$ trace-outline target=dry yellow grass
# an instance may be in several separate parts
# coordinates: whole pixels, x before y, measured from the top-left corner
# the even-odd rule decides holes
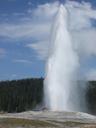
[[[82,126],[81,128],[96,128],[96,125],[84,125],[86,126]]]
[[[77,121],[64,121],[64,122],[53,120],[54,121],[50,120],[45,120],[47,121],[43,120],[33,120],[27,119],[13,118],[1,118],[0,121],[0,128],[96,128],[96,124],[92,124],[84,123]]]
[[[36,120],[20,119],[14,118],[7,118],[3,119],[0,119],[0,128],[15,128],[13,127],[18,128],[16,127],[21,128],[29,128],[30,127],[31,128],[33,126],[37,128],[38,127],[44,127],[42,128],[49,127],[54,127],[54,125],[50,123],[44,121]]]

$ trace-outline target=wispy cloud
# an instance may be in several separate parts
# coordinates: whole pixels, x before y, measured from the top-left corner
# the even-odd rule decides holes
[[[95,26],[93,26],[92,22],[91,18],[92,19],[96,20],[96,10],[92,9],[91,4],[89,3],[84,2],[80,3],[76,2],[68,2],[66,5],[70,13],[70,20],[69,27],[72,38],[73,41],[76,49],[79,54],[83,54],[83,56],[87,56],[96,55],[96,39],[95,34],[96,36],[96,30]],[[77,17],[78,18],[73,18],[73,17]]]
[[[15,2],[17,0],[7,0],[10,2]]]
[[[53,3],[48,3],[41,5],[38,6],[32,13],[36,18],[40,18],[41,19],[42,18],[44,20],[48,20],[48,21],[53,18],[55,13],[58,11],[59,3],[60,2],[55,2]]]
[[[0,58],[4,57],[6,54],[6,50],[2,48],[0,48]]]
[[[28,64],[32,64],[32,61],[24,59],[14,59],[13,62],[16,63],[23,63]]]
[[[50,31],[51,23],[51,22],[58,8],[58,3],[56,2],[52,4],[50,4],[48,3],[43,5],[39,5],[37,8],[33,9],[30,10],[30,14],[28,16],[29,10],[28,8],[28,13],[25,13],[25,15],[21,13],[14,13],[13,15],[17,16],[20,15],[24,15],[21,19],[20,17],[17,23],[12,22],[10,23],[5,23],[7,22],[0,24],[0,36],[3,36],[7,38],[13,39],[22,38],[20,39],[25,38],[37,38],[38,40],[47,36],[47,39]]]
[[[26,23],[22,24],[23,23],[19,24],[14,24],[16,25],[12,24],[11,25],[9,24],[4,24],[0,25],[0,29],[1,27],[0,32],[0,36],[1,36],[12,39],[22,39],[26,38],[24,39],[28,38],[33,38],[31,37],[39,39],[44,37],[42,36],[44,36],[45,38],[48,33],[50,26],[50,24],[45,24],[47,25],[40,23],[42,24],[37,24],[33,23],[33,24],[29,22]]]
[[[34,42],[35,39],[35,43],[30,44],[30,43],[25,46],[32,48],[30,49],[34,49],[37,52],[39,60],[40,59],[45,59],[47,55],[48,57],[47,50],[48,52],[48,47],[47,47],[49,42],[51,29],[51,25],[53,20],[53,18],[56,13],[58,9],[59,3],[57,2],[53,2],[55,3],[47,3],[43,5],[39,5],[37,8],[33,9],[30,10],[30,14],[28,10],[27,14],[21,18],[19,18],[18,22],[14,23],[14,22],[9,23],[3,22],[0,26],[0,36],[5,38],[4,39],[12,40],[11,41],[11,42],[15,40],[30,40],[30,42]],[[19,14],[17,13],[15,13],[14,16],[19,16]]]
[[[30,6],[34,4],[30,1],[29,0],[27,4]]]
[[[35,43],[28,44],[25,46],[35,50],[37,53],[37,55],[40,60],[45,60],[48,56],[48,54],[49,42],[45,40],[43,41],[39,41]]]
[[[86,79],[89,80],[96,80],[96,69],[93,69],[89,70],[89,71],[86,75]]]
[[[39,58],[40,59],[46,59],[46,58],[48,55],[48,49],[49,49],[48,45],[50,45],[50,36],[52,23],[54,20],[54,16],[56,15],[59,5],[58,1],[53,3],[47,3],[42,5],[38,5],[37,8],[33,9],[30,9],[30,11],[27,10],[27,14],[26,14],[21,18],[19,19],[17,23],[1,23],[0,26],[0,36],[2,36],[11,40],[16,39],[14,40],[19,40],[30,39],[31,45],[30,43],[25,45],[25,46],[33,49],[36,51]],[[79,54],[83,54],[83,56],[87,56],[96,55],[96,30],[92,23],[92,19],[95,20],[96,20],[96,10],[92,8],[90,3],[83,2],[81,3],[74,1],[68,1],[65,5],[68,10],[70,14],[70,20],[68,20],[68,29],[70,32],[71,37],[72,35],[73,44]],[[34,41],[35,39],[35,43]]]
[[[96,29],[93,25],[92,23],[92,19],[96,20],[96,10],[92,8],[90,3],[83,2],[81,3],[74,1],[68,1],[65,5],[68,10],[68,11],[70,14],[70,20],[68,20],[68,29],[72,38],[73,45],[77,51],[77,53],[81,56],[83,54],[82,58],[84,56],[90,57],[92,55],[96,55]],[[54,3],[56,4],[51,3],[50,4],[46,4],[38,6],[38,7],[34,14],[35,14],[35,16],[41,17],[43,20],[43,17],[49,21],[53,18],[56,13],[58,9],[59,5],[59,3]],[[50,40],[45,41],[41,40],[39,42],[29,45],[30,46],[37,51],[39,58],[45,55],[45,56],[47,56],[42,58],[45,59],[48,55],[48,48],[49,50],[48,43],[50,46]],[[50,22],[49,22],[50,24],[52,23]],[[51,7],[52,9],[50,9]],[[51,10],[53,9],[53,11]],[[42,14],[43,16],[42,18]],[[54,21],[53,19],[52,21]],[[42,44],[42,48],[41,46]],[[47,15],[47,18],[46,17]],[[75,17],[77,18],[74,18]],[[46,22],[45,23],[46,25]]]

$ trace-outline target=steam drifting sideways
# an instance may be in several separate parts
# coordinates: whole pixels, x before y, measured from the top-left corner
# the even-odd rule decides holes
[[[68,24],[70,19],[70,15],[66,7],[62,4],[61,4],[58,10],[55,20],[54,25],[52,29],[51,45],[51,49],[49,55],[49,56],[46,67],[46,77],[44,83],[45,104],[49,110],[58,111],[83,111],[84,106],[83,105],[82,96],[80,100],[79,94],[79,90],[77,82],[77,76],[79,68],[79,59],[78,54],[75,50],[72,41],[70,32],[68,28]],[[82,108],[81,110],[81,106],[82,104]]]

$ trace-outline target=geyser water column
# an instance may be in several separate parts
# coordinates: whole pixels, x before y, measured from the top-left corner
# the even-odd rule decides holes
[[[53,29],[51,43],[51,47],[48,60],[46,67],[46,77],[44,83],[44,84],[45,104],[48,109],[56,111],[63,111],[61,110],[71,111],[76,110],[74,103],[75,104],[74,98],[75,100],[76,85],[74,81],[76,80],[76,72],[79,66],[78,59],[78,57],[76,53],[73,48],[71,40],[70,34],[68,31],[68,13],[66,8],[62,5],[60,5],[60,7],[56,16],[56,17]]]

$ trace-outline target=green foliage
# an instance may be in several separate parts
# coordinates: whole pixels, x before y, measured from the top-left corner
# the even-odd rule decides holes
[[[19,112],[27,110],[31,110],[33,108],[38,104],[41,102],[42,102],[43,92],[43,78],[35,78],[33,79],[28,79],[18,80],[8,81],[4,81],[0,82],[0,111],[11,112]]]

